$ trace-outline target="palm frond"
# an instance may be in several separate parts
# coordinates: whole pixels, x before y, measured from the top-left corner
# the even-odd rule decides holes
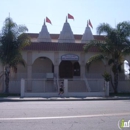
[[[130,54],[130,45],[126,46],[121,50],[121,51],[123,55],[127,55]]]
[[[114,59],[109,59],[108,61],[108,65],[110,65],[114,63]]]
[[[118,66],[119,73],[120,72],[122,71],[122,64],[124,63],[120,63]]]
[[[103,33],[109,34],[112,30],[111,26],[110,25],[106,23],[104,23],[100,24],[97,28],[97,32],[99,35]]]
[[[125,21],[123,22],[118,23],[117,28],[118,31],[121,37],[125,37],[130,36],[130,22]]]
[[[91,47],[96,46],[94,45],[98,42],[96,41],[90,41],[90,42],[83,46],[84,51],[87,52],[88,52],[88,51]]]
[[[28,31],[28,28],[27,27],[23,25],[19,25],[18,32],[21,33],[19,34],[24,33]]]
[[[29,36],[26,34],[24,33],[22,34],[18,37],[17,44],[20,49],[24,48],[25,46],[30,45],[31,41]]]
[[[92,58],[91,56],[87,62],[87,67],[88,71],[91,64],[92,63],[98,61],[102,61],[104,58],[105,57],[101,54],[95,54],[97,55],[93,55]]]
[[[7,64],[12,67],[16,68],[17,64],[20,63],[23,65],[25,65],[25,64],[22,57],[21,53],[21,49],[27,45],[31,44],[30,43],[30,39],[24,32],[28,31],[27,30],[26,26],[21,26],[23,25],[18,26],[16,23],[15,24],[11,18],[7,18],[5,21],[5,23],[2,30],[2,33],[0,41],[3,44],[0,47],[0,58],[1,62],[5,65]]]

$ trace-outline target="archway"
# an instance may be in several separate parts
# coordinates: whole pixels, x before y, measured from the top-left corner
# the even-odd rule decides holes
[[[129,77],[130,73],[130,68],[129,63],[126,59],[124,62],[124,69],[125,79],[129,79],[130,75]]]
[[[91,64],[88,69],[87,63],[86,65],[86,73],[85,71],[87,78],[102,78],[102,75],[105,71],[110,72],[110,68],[105,65],[102,61],[98,61],[91,63]]]
[[[35,78],[45,78],[47,73],[54,73],[54,66],[52,62],[49,58],[45,57],[40,57],[38,58],[34,61],[34,62],[32,66],[32,77]]]
[[[59,68],[59,74],[60,78],[73,78],[73,66],[71,61],[61,61]]]

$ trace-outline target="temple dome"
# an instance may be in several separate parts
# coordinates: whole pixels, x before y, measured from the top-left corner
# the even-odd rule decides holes
[[[92,40],[94,40],[94,38],[91,31],[90,27],[89,27],[87,23],[87,26],[81,40],[81,43],[86,43]]]
[[[42,27],[41,31],[38,36],[37,40],[39,41],[37,42],[51,42],[51,38],[46,25],[45,24],[45,20],[44,23]]]
[[[64,24],[62,31],[60,33],[58,40],[59,43],[75,43],[75,41],[74,36],[69,23],[67,22],[67,18],[66,21]]]

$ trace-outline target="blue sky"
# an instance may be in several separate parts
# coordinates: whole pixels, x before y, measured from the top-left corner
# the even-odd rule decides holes
[[[10,16],[13,20],[15,23],[20,24],[26,25],[29,30],[29,33],[39,33],[43,24],[43,21],[46,16],[51,20],[52,24],[46,23],[49,32],[57,34],[61,31],[67,15],[69,13],[74,16],[75,20],[73,20],[69,19],[68,21],[74,34],[83,34],[85,30],[85,28],[87,24],[87,20],[90,19],[93,26],[92,33],[97,35],[96,30],[97,26],[101,23],[109,23],[113,28],[118,23],[124,21],[129,21],[130,19],[130,0],[0,0],[0,6],[1,4],[0,11],[0,29],[2,28],[5,18],[9,16],[10,12]]]

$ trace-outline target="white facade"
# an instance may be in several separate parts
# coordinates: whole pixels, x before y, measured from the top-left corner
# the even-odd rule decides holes
[[[103,88],[104,86],[104,82],[102,76],[105,70],[106,70],[110,72],[110,68],[103,63],[104,62],[93,63],[90,68],[88,73],[86,67],[86,63],[90,57],[98,52],[94,51],[88,52],[90,53],[85,53],[81,47],[86,43],[91,40],[94,40],[94,36],[92,34],[91,29],[87,26],[84,33],[81,38],[82,39],[77,39],[75,38],[79,36],[74,35],[68,22],[66,21],[61,32],[58,36],[56,40],[56,38],[51,38],[50,34],[49,33],[45,24],[43,25],[41,31],[37,36],[38,37],[31,36],[31,40],[32,44],[28,47],[23,50],[22,55],[26,65],[25,67],[18,65],[18,70],[17,74],[11,73],[10,78],[11,80],[10,85],[10,89],[9,89],[11,93],[20,93],[20,89],[21,79],[24,79],[25,83],[25,89],[24,87],[26,93],[30,93],[30,95],[38,95],[33,93],[41,93],[40,95],[44,96],[45,95],[56,95],[58,91],[59,83],[61,81],[68,79],[67,89],[68,95],[76,95],[73,93],[81,91],[80,92],[82,93],[76,94],[81,96],[86,95],[91,95],[91,94],[87,92],[102,92],[98,94],[103,96],[104,92]],[[0,90],[0,91],[4,91],[4,79],[1,79]],[[0,65],[0,71],[2,72],[4,69],[2,65]],[[65,56],[66,60],[61,57]],[[43,92],[47,92],[45,93],[43,95]],[[130,89],[126,90],[130,91]],[[75,88],[72,87],[75,86]],[[112,89],[109,90],[112,91]]]

